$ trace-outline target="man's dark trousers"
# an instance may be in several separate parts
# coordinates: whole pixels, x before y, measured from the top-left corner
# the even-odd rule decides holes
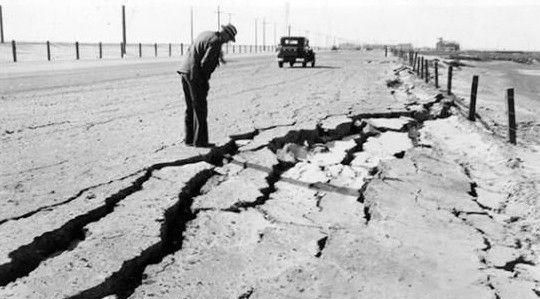
[[[190,80],[188,75],[182,73],[182,82],[186,104],[185,119],[185,143],[189,145],[202,146],[208,145],[209,136],[208,138],[207,112],[207,96],[209,88],[208,81],[200,80]]]

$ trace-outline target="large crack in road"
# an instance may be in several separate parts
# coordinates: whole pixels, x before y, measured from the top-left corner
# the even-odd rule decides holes
[[[127,187],[122,189],[105,199],[103,205],[74,218],[55,230],[47,232],[37,237],[30,243],[20,247],[9,254],[12,262],[0,265],[0,286],[4,286],[20,277],[26,276],[35,269],[45,260],[66,250],[79,241],[84,240],[85,236],[84,227],[91,223],[98,221],[113,212],[117,204],[131,195],[141,190],[144,183],[148,181],[152,176],[153,172],[168,167],[176,167],[203,161],[216,165],[221,165],[223,157],[227,154],[233,154],[236,150],[236,145],[233,141],[221,146],[213,149],[207,154],[169,162],[158,163],[150,166],[143,170],[143,175],[137,178]]]
[[[44,261],[76,247],[77,243],[85,241],[85,227],[91,223],[99,221],[113,212],[118,203],[142,189],[143,184],[151,178],[155,171],[170,167],[177,167],[200,162],[206,162],[215,166],[226,164],[238,164],[244,167],[266,172],[266,186],[260,189],[260,195],[252,201],[238,201],[226,208],[209,209],[192,207],[194,199],[201,195],[201,189],[219,174],[213,170],[205,169],[194,175],[185,185],[179,194],[176,203],[165,211],[160,231],[160,241],[148,247],[135,257],[125,261],[119,269],[107,277],[99,284],[81,291],[70,298],[101,298],[111,295],[127,299],[144,283],[147,267],[162,262],[165,258],[182,250],[187,225],[196,218],[200,212],[212,210],[219,212],[240,214],[255,209],[271,222],[281,225],[301,225],[305,224],[274,220],[265,207],[279,188],[277,184],[286,184],[317,191],[314,199],[319,212],[323,211],[320,202],[327,192],[357,197],[356,202],[362,209],[366,226],[372,219],[372,202],[366,202],[364,194],[370,183],[379,173],[378,164],[387,159],[402,159],[410,148],[424,146],[417,141],[418,130],[426,120],[448,117],[452,101],[437,95],[433,100],[420,104],[412,104],[410,110],[375,113],[347,116],[348,120],[331,127],[320,125],[312,129],[290,130],[283,136],[273,138],[268,142],[246,150],[253,152],[266,148],[277,156],[278,162],[269,168],[247,161],[241,162],[237,155],[243,152],[243,145],[252,142],[262,131],[271,131],[279,126],[260,129],[230,137],[230,142],[212,150],[207,154],[174,161],[154,164],[142,170],[143,174],[127,187],[106,198],[104,205],[72,219],[59,228],[35,238],[33,242],[17,249],[10,253],[11,262],[0,266],[0,286],[5,286],[14,281],[29,274]],[[316,240],[317,251],[312,255],[322,260],[324,250],[332,239],[332,232],[313,224],[325,235]],[[345,168],[362,169],[363,176],[356,174],[343,187],[334,182]],[[412,146],[395,146],[379,153],[380,147],[399,139],[403,134]],[[530,263],[520,257],[499,268],[513,272],[516,265]],[[466,222],[467,211],[456,211],[455,216]],[[254,286],[250,288],[238,298],[249,298],[254,292]],[[483,235],[485,246],[484,252],[491,250],[491,241]],[[469,192],[474,201],[476,184],[472,182]],[[331,173],[327,179],[319,176],[325,171]],[[399,178],[385,177],[380,180],[399,180]],[[41,210],[39,209],[24,218],[30,217]],[[259,242],[263,239],[264,233],[259,235]],[[334,166],[340,168],[336,173]],[[75,200],[76,196],[65,203]],[[211,187],[206,192],[214,191]]]

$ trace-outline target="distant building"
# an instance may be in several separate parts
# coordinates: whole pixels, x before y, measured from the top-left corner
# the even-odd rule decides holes
[[[436,50],[439,51],[459,51],[460,49],[460,44],[454,41],[444,41],[443,38],[439,38],[438,42],[436,44]]]
[[[410,43],[401,43],[403,44],[398,44],[396,45],[396,49],[400,50],[407,51],[413,50],[413,45]]]

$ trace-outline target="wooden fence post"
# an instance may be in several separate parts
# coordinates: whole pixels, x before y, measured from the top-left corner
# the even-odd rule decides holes
[[[99,42],[98,46],[99,50],[99,59],[102,59],[103,55],[102,46],[102,42]]]
[[[156,58],[157,56],[157,50],[158,46],[156,42],[154,45],[155,55]]]
[[[416,52],[415,51],[414,56],[413,70],[414,72],[417,68],[417,60],[418,52]]]
[[[17,62],[17,57],[16,44],[15,40],[12,40],[11,45],[12,43],[12,48],[13,62]]]
[[[80,59],[79,50],[79,44],[78,40],[75,44],[76,52],[76,59],[78,60]]]
[[[434,69],[435,67],[434,73],[435,87],[438,88],[439,88],[438,75],[438,61],[434,61]]]
[[[184,54],[184,45],[182,42],[180,46],[181,46],[181,56],[185,55]]]
[[[139,56],[141,59],[142,55],[142,44],[140,43],[138,44],[139,50]]]
[[[50,43],[50,41],[48,41],[46,42],[47,54],[47,60],[50,61],[51,61]]]
[[[449,65],[448,70],[447,88],[447,94],[450,95],[452,94],[452,77],[453,67]]]
[[[234,55],[235,51],[235,46],[233,43],[232,48],[232,52]]]
[[[417,62],[416,73],[418,77],[420,74],[420,65],[421,57],[418,57]]]
[[[429,62],[426,58],[425,63],[425,82],[428,83],[429,83]]]
[[[470,103],[469,110],[469,115],[468,119],[471,121],[475,121],[476,117],[476,102],[478,83],[478,76],[474,74],[471,89]]]
[[[170,42],[169,45],[169,49],[168,47],[169,51],[169,57],[171,57],[172,53],[172,46]]]
[[[517,144],[516,139],[516,134],[517,128],[515,116],[514,95],[514,90],[512,87],[511,89],[507,89],[507,95],[506,93],[507,103],[508,116],[509,128],[509,142],[515,145]]]
[[[388,48],[389,47],[385,46],[385,57],[389,56],[388,55]]]
[[[423,79],[424,77],[425,66],[424,65],[424,58],[422,55],[421,59],[420,70],[420,78]]]

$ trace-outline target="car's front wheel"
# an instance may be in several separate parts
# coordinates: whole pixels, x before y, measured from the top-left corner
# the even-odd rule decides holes
[[[315,65],[315,59],[313,59],[311,63],[311,64],[312,69]]]
[[[292,62],[289,62],[291,68],[292,67],[294,66],[294,62],[290,61]]]
[[[283,62],[278,62],[279,69],[280,68],[284,67],[283,66]]]

